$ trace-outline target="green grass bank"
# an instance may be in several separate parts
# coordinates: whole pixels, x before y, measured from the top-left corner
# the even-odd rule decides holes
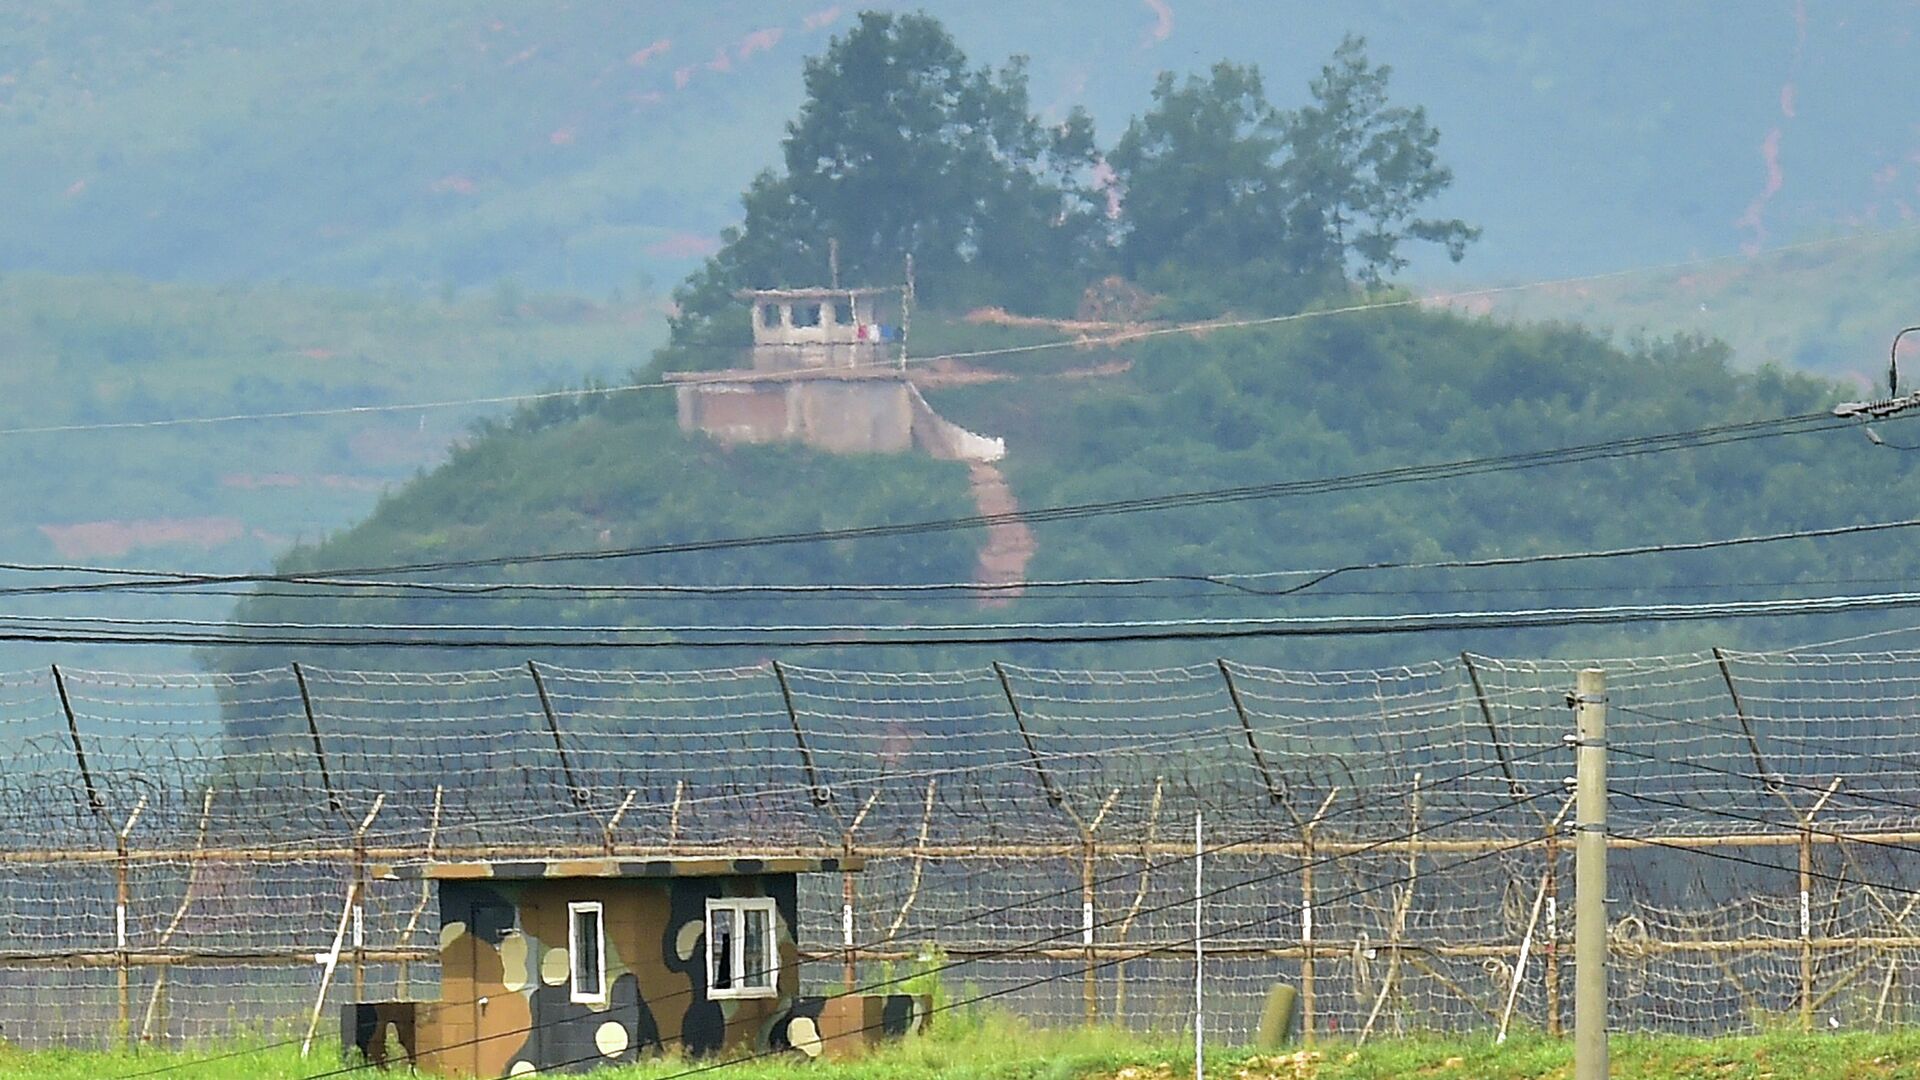
[[[739,1063],[702,1074],[750,1080],[805,1076],[820,1080],[901,1080],[930,1077],[993,1080],[1172,1080],[1192,1075],[1190,1049],[1181,1043],[1146,1039],[1110,1029],[1040,1032],[1007,1017],[961,1022],[855,1061],[802,1064],[786,1057]],[[1619,1036],[1613,1040],[1612,1077],[1629,1080],[1920,1080],[1920,1030],[1888,1033],[1770,1034],[1709,1039],[1668,1036]],[[1208,1076],[1233,1080],[1450,1080],[1563,1080],[1571,1076],[1571,1042],[1524,1036],[1497,1047],[1490,1037],[1381,1040],[1362,1047],[1338,1043],[1271,1056],[1228,1047],[1209,1054]],[[0,1050],[0,1078],[43,1078],[47,1080],[110,1080],[168,1070],[160,1075],[187,1080],[298,1080],[339,1068],[330,1044],[303,1061],[294,1047],[204,1049],[198,1052],[115,1053]],[[666,1080],[708,1063],[669,1058],[592,1073],[608,1080]],[[381,1076],[370,1070],[345,1075]]]

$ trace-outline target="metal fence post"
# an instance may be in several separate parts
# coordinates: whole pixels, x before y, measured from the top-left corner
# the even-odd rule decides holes
[[[1247,745],[1265,786],[1269,800],[1275,804],[1284,801],[1284,793],[1274,777],[1266,758],[1257,741],[1236,682],[1225,659],[1216,659],[1216,666],[1220,673]]]
[[[105,810],[106,802],[97,789],[87,761],[83,744],[78,730],[76,716],[65,683],[64,677],[56,663],[50,666],[55,687],[65,718],[79,773],[83,783],[89,807],[93,813],[100,814]]]
[[[530,659],[526,666],[536,690],[537,698],[554,745],[570,799],[578,806],[585,807],[590,801],[590,792],[578,782],[553,709],[547,689],[536,662]]]
[[[822,783],[813,755],[798,717],[790,686],[783,666],[777,661],[770,661],[770,667],[777,681],[783,703],[805,770],[812,800],[816,806],[826,806],[831,800],[830,790]]]
[[[345,804],[334,784],[326,757],[304,670],[297,661],[291,664],[301,701],[312,747],[330,807],[334,812],[343,812]]]
[[[992,661],[991,666],[997,678],[1027,752],[1031,764],[1041,784],[1045,796],[1049,804],[1057,808],[1064,805],[1064,796],[1049,771],[1041,761],[1040,756],[1011,685],[1010,679],[999,661]]]

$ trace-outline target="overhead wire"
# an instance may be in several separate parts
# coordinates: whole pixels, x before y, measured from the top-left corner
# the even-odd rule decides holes
[[[461,582],[342,578],[287,574],[278,579],[280,583],[331,589],[379,588],[450,595],[515,593],[580,595],[709,596],[776,594],[805,596],[967,593],[984,594],[1180,584],[1209,584],[1256,597],[1295,596],[1341,574],[1395,570],[1482,569],[1685,553],[1804,540],[1871,534],[1920,527],[1920,518],[1903,519],[1789,530],[1688,541],[1671,541],[1595,549],[1432,560],[1385,560],[1328,567],[1240,572],[1193,572],[1001,582],[968,581],[886,583],[657,583]],[[70,573],[109,576],[191,576],[188,572],[75,564],[0,563],[0,571],[35,573]],[[1272,589],[1245,584],[1293,576],[1311,578],[1302,584]],[[321,596],[327,594],[290,592],[288,596]]]
[[[1788,788],[1823,795],[1829,794],[1829,788],[1790,780],[1784,777],[1745,773],[1683,758],[1675,758],[1627,748],[1616,742],[1610,742],[1609,749],[1642,760],[1709,773],[1729,778],[1753,781],[1763,789]],[[1908,810],[1920,815],[1920,805],[1871,793],[1850,791],[1843,785],[1830,793],[1835,796]],[[1800,828],[1798,823],[1791,827]]]
[[[1500,595],[1546,595],[1583,593],[1697,592],[1738,589],[1783,589],[1846,585],[1881,585],[1913,582],[1913,575],[1757,579],[1710,582],[1685,581],[1650,583],[1478,586],[1388,589],[1359,588],[1319,589],[1297,595],[1294,599]],[[335,602],[345,599],[398,599],[435,605],[451,602],[499,603],[504,597],[493,591],[424,592],[405,589],[383,591],[368,585],[345,593],[273,588],[128,589],[117,594],[169,598],[193,597],[290,599]],[[558,603],[658,596],[645,585],[598,586],[579,582],[559,591],[548,590],[507,598],[517,605],[537,601]],[[1240,593],[1208,590],[1065,593],[1062,599],[1111,601],[1180,601],[1189,600],[1247,602],[1260,598]],[[924,596],[892,594],[800,594],[791,596],[790,603],[853,599],[876,603],[925,603]],[[761,593],[732,591],[700,594],[705,601],[761,601]],[[1909,630],[1881,631],[1861,638],[1908,632]]]
[[[75,592],[110,592],[132,587],[179,587],[183,585],[281,583],[563,562],[593,562],[656,556],[915,535],[1017,523],[1028,524],[1340,492],[1716,446],[1852,426],[1855,422],[1818,412],[1551,449],[1378,470],[1336,477],[1278,482],[1007,512],[888,524],[733,537],[609,549],[589,549],[427,561],[391,565],[320,569],[302,572],[202,573],[162,570],[149,575],[109,568],[98,570],[120,580],[0,589],[0,595],[44,595]]]
[[[0,617],[0,641],[81,644],[348,648],[375,647],[451,649],[706,649],[1030,645],[1367,636],[1784,617],[1920,608],[1920,593],[1904,592],[1703,603],[1352,615],[1060,622],[953,624],[929,626],[807,626],[656,628],[597,628],[564,636],[444,637],[374,635],[355,624],[297,624],[309,631],[301,636],[51,627],[28,616]],[[417,624],[423,633],[446,633],[443,625]],[[310,633],[336,629],[355,633],[328,636]],[[652,633],[686,636],[638,638],[627,635]],[[726,633],[755,636],[709,637]]]
[[[1806,833],[1848,843],[1855,843],[1871,847],[1920,854],[1920,846],[1878,838],[1869,833],[1842,832],[1799,822],[1782,822],[1771,818],[1651,796],[1608,787],[1608,795],[1690,812],[1760,825],[1787,833]],[[1642,838],[1629,835],[1621,837],[1642,843]],[[1920,889],[1905,889],[1916,895],[1920,895]]]
[[[1768,740],[1819,748],[1829,752],[1907,769],[1920,769],[1920,756],[1906,757],[1892,757],[1880,753],[1836,746],[1810,739],[1769,731],[1767,735]],[[1689,718],[1668,716],[1650,712],[1620,703],[1616,703],[1612,706],[1622,712],[1663,722],[1704,728],[1743,738],[1747,734],[1736,727]]]
[[[1909,226],[1789,243],[1752,254],[1744,252],[1486,287],[1374,301],[1265,317],[1205,320],[1047,342],[942,353],[907,358],[910,366],[1117,344],[1153,338],[1280,325],[1377,311],[1450,304],[1454,302],[1684,269],[1810,249],[1883,239],[1920,230],[1920,226]],[[647,383],[416,402],[281,410],[201,416],[27,426],[0,429],[0,437],[46,434],[214,425],[240,422],[333,417],[496,405],[522,405],[560,399],[579,399],[674,387],[678,384],[663,379]],[[891,360],[862,367],[897,369],[900,361]],[[690,342],[668,347],[687,348]]]

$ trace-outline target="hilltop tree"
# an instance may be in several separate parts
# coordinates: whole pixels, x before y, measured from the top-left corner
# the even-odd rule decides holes
[[[1456,263],[1481,231],[1460,220],[1415,217],[1417,209],[1450,186],[1454,175],[1436,156],[1439,133],[1429,123],[1424,109],[1388,106],[1387,88],[1392,68],[1367,62],[1364,38],[1347,36],[1309,89],[1314,103],[1286,115],[1284,123],[1287,156],[1281,171],[1291,201],[1288,232],[1297,263],[1308,269],[1338,269],[1373,287],[1408,264],[1398,249],[1404,240],[1439,243]]]
[[[1351,280],[1376,287],[1407,264],[1400,247],[1407,240],[1442,243],[1456,262],[1479,231],[1461,221],[1416,217],[1418,210],[1450,185],[1453,173],[1436,158],[1437,134],[1422,109],[1390,106],[1386,95],[1391,68],[1368,62],[1363,38],[1347,37],[1310,87],[1311,103],[1297,110],[1281,111],[1268,102],[1258,68],[1222,62],[1204,78],[1191,76],[1181,83],[1164,73],[1153,90],[1154,107],[1130,124],[1109,159],[1125,197],[1121,256],[1129,272],[1165,288],[1204,278],[1209,291],[1231,302],[1272,308],[1294,306],[1308,295]]]
[[[838,240],[843,275],[848,281],[896,282],[906,253],[914,255],[921,291],[933,300],[958,303],[1044,296],[1058,285],[1057,268],[1094,258],[1103,239],[1102,197],[1089,180],[1096,158],[1091,119],[1077,109],[1061,124],[1045,125],[1031,112],[1024,58],[1015,57],[999,69],[974,68],[942,24],[928,15],[865,12],[855,27],[805,64],[806,97],[782,144],[785,171],[761,173],[743,196],[744,222],[723,234],[723,249],[678,292],[687,332],[728,304],[727,294],[740,287],[822,283],[827,273],[829,240]]]
[[[1220,62],[1205,77],[1191,76],[1179,84],[1171,72],[1162,72],[1153,91],[1154,107],[1130,124],[1108,159],[1124,193],[1121,260],[1130,276],[1150,281],[1178,275],[1181,268],[1229,269],[1273,261],[1287,248],[1288,201],[1279,161],[1284,148],[1284,118],[1267,100],[1258,68]]]

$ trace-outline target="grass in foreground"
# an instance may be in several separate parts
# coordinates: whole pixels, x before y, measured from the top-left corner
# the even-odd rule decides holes
[[[772,1080],[803,1076],[818,1080],[904,1080],[921,1077],[992,1080],[1176,1080],[1191,1075],[1190,1050],[1176,1042],[1148,1039],[1112,1029],[1040,1031],[1009,1017],[992,1017],[956,1024],[855,1061],[800,1064],[786,1057],[752,1061],[709,1073],[741,1080]],[[1709,1039],[1657,1036],[1615,1037],[1611,1075],[1624,1080],[1920,1080],[1920,1030],[1894,1033],[1780,1034]],[[1208,1076],[1244,1080],[1561,1080],[1571,1075],[1571,1043],[1527,1036],[1496,1047],[1489,1038],[1424,1037],[1380,1042],[1360,1048],[1337,1044],[1267,1056],[1231,1049],[1209,1054]],[[152,1051],[135,1054],[68,1051],[26,1052],[0,1047],[0,1080],[115,1080],[146,1074],[191,1080],[295,1080],[339,1069],[339,1059],[330,1045],[303,1061],[293,1047],[275,1046],[257,1050],[237,1046],[190,1053]],[[665,1080],[701,1063],[668,1058],[592,1074],[610,1080]],[[347,1075],[380,1076],[371,1070]]]

